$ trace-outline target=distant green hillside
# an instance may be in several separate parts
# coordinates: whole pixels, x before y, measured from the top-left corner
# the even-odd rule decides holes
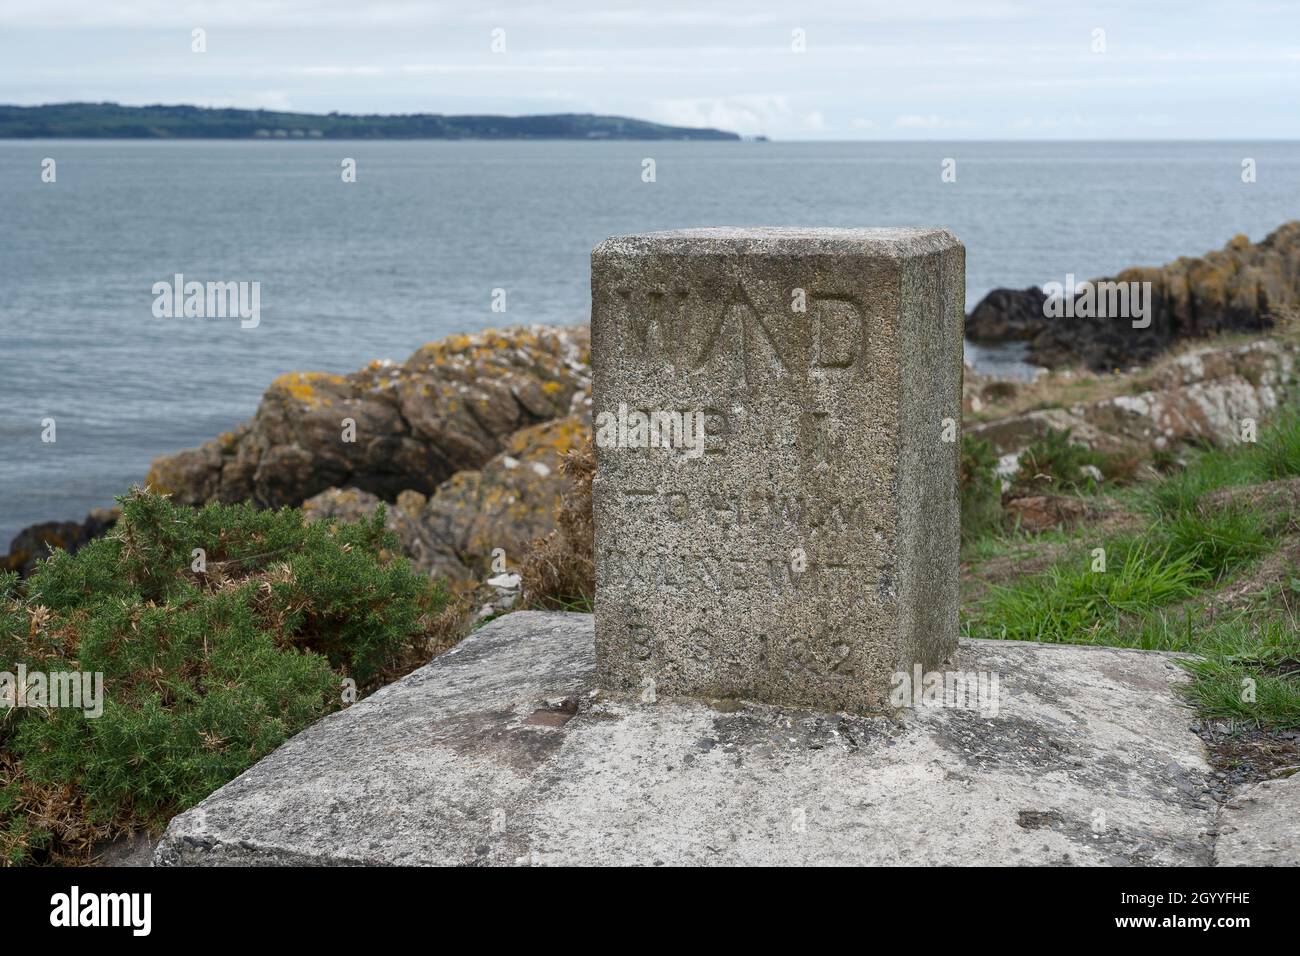
[[[506,139],[739,140],[738,134],[714,129],[670,126],[622,117],[585,114],[561,114],[532,116],[452,115],[430,114],[384,115],[313,114],[184,106],[127,107],[109,103],[67,103],[32,107],[0,106],[0,138],[206,138],[233,139],[274,138],[375,139]]]

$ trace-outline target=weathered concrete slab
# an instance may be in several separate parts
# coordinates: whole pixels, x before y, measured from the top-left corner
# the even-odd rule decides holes
[[[1215,858],[1217,864],[1235,866],[1300,866],[1300,773],[1282,779],[1263,781],[1244,790],[1225,805],[1219,819]]]
[[[999,675],[996,717],[965,709],[904,709],[899,719],[822,714],[738,703],[659,698],[654,704],[607,697],[596,691],[591,616],[521,612],[496,620],[429,665],[302,733],[191,811],[173,820],[154,858],[159,865],[308,864],[1202,864],[1210,862],[1213,806],[1204,795],[1204,752],[1173,689],[1185,675],[1169,657],[1157,653],[1002,642],[962,642],[952,666]]]
[[[616,691],[636,690],[652,681],[661,695],[736,696],[781,705],[877,714],[884,708],[892,675],[918,664],[931,671],[954,650],[958,630],[959,505],[957,483],[963,347],[964,247],[943,229],[710,228],[617,237],[602,242],[592,255],[592,368],[598,470],[593,489],[597,575],[596,634],[599,686]]]

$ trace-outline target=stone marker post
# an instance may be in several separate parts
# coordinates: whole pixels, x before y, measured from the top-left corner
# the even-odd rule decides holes
[[[936,670],[956,647],[958,621],[959,461],[964,299],[964,248],[950,232],[933,229],[796,229],[716,228],[610,238],[592,256],[592,355],[598,472],[593,489],[597,575],[596,638],[598,682],[608,690],[749,700],[860,713],[887,710],[891,680],[898,671]]]

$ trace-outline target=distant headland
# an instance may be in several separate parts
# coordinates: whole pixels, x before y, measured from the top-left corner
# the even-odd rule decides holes
[[[29,107],[0,105],[0,138],[249,139],[511,139],[740,141],[740,134],[716,129],[674,126],[623,117],[588,114],[557,114],[526,116],[418,114],[384,115],[318,114],[200,107],[184,105],[123,106],[113,103],[64,103]]]

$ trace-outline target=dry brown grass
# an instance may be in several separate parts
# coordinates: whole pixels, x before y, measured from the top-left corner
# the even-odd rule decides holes
[[[14,860],[27,858],[31,854],[43,854],[46,864],[64,866],[88,865],[96,846],[129,830],[126,819],[122,818],[93,823],[75,788],[69,785],[43,785],[22,777],[17,759],[10,754],[0,753],[0,786],[13,802],[12,811],[30,825],[0,830],[0,866],[12,865]],[[52,838],[48,843],[36,835],[47,832]]]
[[[594,597],[595,578],[594,555],[594,530],[592,514],[592,483],[596,468],[592,439],[588,437],[583,445],[563,458],[560,470],[570,481],[569,489],[563,496],[557,519],[557,530],[535,541],[521,568],[523,587],[519,608],[536,609],[590,610]]]

